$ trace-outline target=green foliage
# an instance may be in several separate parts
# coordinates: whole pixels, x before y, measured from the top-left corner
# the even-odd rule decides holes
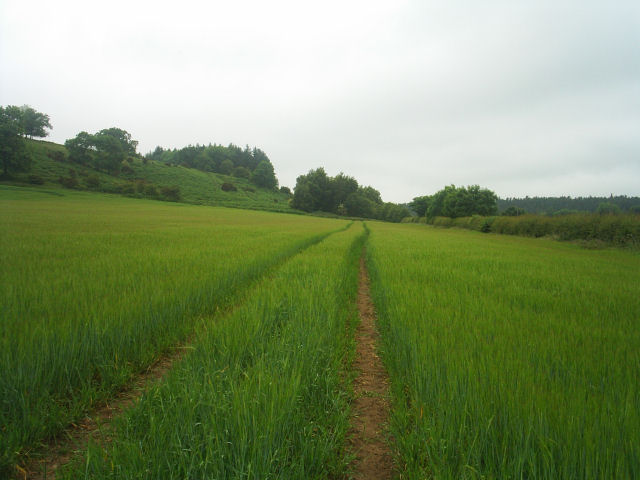
[[[553,241],[501,236],[485,236],[459,230],[445,230],[409,225],[372,224],[367,259],[382,341],[382,357],[390,375],[393,407],[389,424],[403,470],[401,478],[481,479],[533,478],[542,479],[635,478],[640,468],[640,383],[640,281],[640,257],[633,252],[616,249],[589,251]],[[520,220],[524,217],[496,217],[496,222]]]
[[[344,216],[379,219],[387,221],[398,222],[411,213],[406,207],[390,203],[383,203],[379,191],[369,186],[365,187],[359,186],[356,179],[341,173],[334,177],[329,177],[323,168],[318,168],[298,177],[291,203],[291,207],[308,212],[324,212]]]
[[[621,210],[619,206],[613,203],[609,202],[604,202],[599,204],[596,213],[601,214],[617,214],[621,213]]]
[[[425,217],[431,201],[431,196],[421,196],[413,198],[412,202],[409,203],[409,207],[416,213],[418,217]]]
[[[119,172],[124,160],[130,155],[136,155],[137,141],[131,139],[131,135],[127,132],[121,129],[115,128],[104,129],[93,135],[83,131],[78,134],[75,138],[69,139],[65,142],[65,146],[69,152],[69,157],[70,161],[83,165],[87,165],[99,170],[113,174],[117,174]]]
[[[501,215],[506,216],[518,216],[526,214],[526,212],[524,209],[514,206],[510,206],[501,213]]]
[[[640,220],[636,215],[630,214],[606,215],[584,213],[582,214],[570,214],[550,217],[541,215],[501,216],[484,217],[480,216],[452,218],[448,217],[437,217],[429,220],[434,226],[445,227],[457,227],[486,232],[533,237],[551,236],[560,240],[578,240],[590,242],[602,242],[606,244],[621,246],[635,246],[640,245]]]
[[[234,167],[233,163],[231,160],[227,159],[223,161],[222,161],[219,168],[219,172],[226,175],[231,175],[233,171]]]
[[[292,196],[292,193],[289,187],[285,186],[281,186],[280,188],[280,192],[287,195],[288,196]]]
[[[22,122],[22,114],[20,108],[15,106],[0,107],[0,160],[2,164],[4,178],[8,178],[12,173],[24,171],[28,171],[30,167],[30,157],[26,154],[24,141],[22,137],[24,130]]]
[[[20,108],[22,116],[22,121],[24,134],[30,137],[46,137],[49,133],[44,129],[51,129],[50,119],[48,115],[37,111],[28,105],[24,105]]]
[[[237,187],[231,183],[227,182],[221,185],[221,189],[226,192],[233,192],[237,191]]]
[[[277,179],[275,175],[273,165],[269,161],[263,160],[257,165],[255,169],[251,174],[251,182],[260,187],[272,190],[277,188],[278,183]]]
[[[487,189],[481,189],[478,185],[474,185],[466,187],[455,187],[455,185],[450,185],[428,198],[421,197],[420,203],[428,205],[427,212],[427,217],[432,218],[439,216],[444,216],[453,218],[470,216],[475,215],[493,215],[497,213],[497,197],[494,192]]]
[[[616,196],[607,197],[578,197],[574,198],[566,196],[558,197],[534,197],[516,198],[498,199],[498,206],[501,211],[511,206],[522,208],[531,213],[552,215],[559,211],[572,213],[589,212],[596,212],[598,207],[602,203],[611,203],[617,205],[622,212],[629,212],[632,207],[640,203],[640,197]]]
[[[213,172],[228,175],[233,175],[240,178],[250,178],[260,163],[265,162],[273,167],[267,155],[261,150],[257,148],[250,149],[248,145],[243,149],[233,144],[226,147],[215,144],[211,145],[190,145],[181,149],[166,150],[159,146],[152,152],[144,156],[148,160],[153,160],[172,165],[179,165],[200,170],[204,172]],[[259,178],[265,173],[258,173]],[[246,170],[250,176],[246,177]],[[264,188],[271,188],[269,185]],[[270,179],[267,184],[271,184]]]
[[[243,167],[236,167],[233,171],[233,176],[239,178],[250,179],[251,177],[251,173],[247,168]]]

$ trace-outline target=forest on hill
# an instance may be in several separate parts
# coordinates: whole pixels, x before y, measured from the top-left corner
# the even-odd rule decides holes
[[[608,204],[613,205],[623,212],[636,213],[640,212],[640,197],[620,195],[616,196],[612,195],[608,197],[598,197],[594,196],[573,198],[569,196],[551,197],[531,197],[498,199],[498,208],[501,213],[511,207],[521,209],[528,213],[552,215],[585,212],[597,212],[601,204]]]

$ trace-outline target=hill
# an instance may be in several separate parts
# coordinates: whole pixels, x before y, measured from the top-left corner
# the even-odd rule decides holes
[[[57,187],[120,194],[133,197],[206,205],[296,213],[289,205],[289,195],[278,191],[258,187],[246,179],[217,173],[205,172],[183,166],[173,165],[147,158],[131,157],[118,175],[112,175],[85,165],[79,165],[68,160],[68,152],[65,146],[51,142],[35,140],[27,140],[27,153],[31,159],[31,169],[27,172],[15,173],[10,180],[1,180],[3,184]]]

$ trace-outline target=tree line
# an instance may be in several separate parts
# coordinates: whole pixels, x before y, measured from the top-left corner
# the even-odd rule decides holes
[[[181,149],[164,149],[159,146],[152,152],[146,155],[146,158],[172,165],[178,165],[203,171],[235,176],[239,178],[244,178],[261,187],[271,189],[277,188],[278,182],[272,163],[266,154],[259,148],[251,148],[247,145],[244,149],[231,143],[227,147],[215,144],[203,145],[190,145]]]
[[[611,195],[610,197],[579,197],[573,198],[568,196],[552,197],[535,197],[515,198],[498,199],[498,207],[501,212],[511,208],[516,208],[528,213],[551,215],[558,215],[583,212],[614,213],[617,211],[624,212],[636,212],[640,211],[640,197],[626,196],[615,196]],[[603,212],[606,208],[610,212]]]
[[[497,214],[498,209],[497,205],[498,199],[497,195],[492,191],[477,185],[473,185],[466,187],[457,187],[454,185],[449,185],[432,195],[428,195],[416,197],[409,203],[409,207],[420,217],[434,218],[439,216],[454,218],[463,217],[467,217],[475,215],[488,216]]]
[[[8,178],[12,172],[28,171],[30,167],[30,158],[26,152],[24,138],[44,137],[48,135],[47,129],[52,129],[49,116],[34,109],[28,105],[18,106],[0,106],[0,159],[2,163],[3,177]]]
[[[320,167],[298,177],[291,202],[291,207],[308,212],[325,212],[343,216],[348,216],[368,218],[394,222],[398,222],[410,215],[409,210],[404,206],[388,202],[383,202],[379,191],[370,186],[360,186],[355,178],[340,173],[334,177],[328,176],[324,169]]]

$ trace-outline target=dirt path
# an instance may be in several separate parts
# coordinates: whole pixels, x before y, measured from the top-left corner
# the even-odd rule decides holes
[[[103,406],[89,413],[83,420],[72,425],[50,442],[44,452],[38,458],[34,455],[28,465],[23,468],[18,466],[16,479],[49,480],[55,479],[56,470],[70,461],[76,452],[85,451],[90,439],[98,440],[108,438],[114,418],[133,405],[151,385],[164,377],[172,367],[174,363],[181,359],[190,347],[182,345],[162,357],[145,371],[137,376]]]
[[[394,471],[391,453],[385,439],[385,432],[389,413],[388,390],[388,376],[376,351],[378,335],[375,325],[375,313],[369,290],[369,279],[363,255],[360,262],[360,274],[358,296],[358,307],[361,321],[356,331],[356,357],[353,364],[358,375],[354,382],[354,412],[351,422],[351,448],[356,457],[352,465],[353,470],[351,479],[390,479]]]

